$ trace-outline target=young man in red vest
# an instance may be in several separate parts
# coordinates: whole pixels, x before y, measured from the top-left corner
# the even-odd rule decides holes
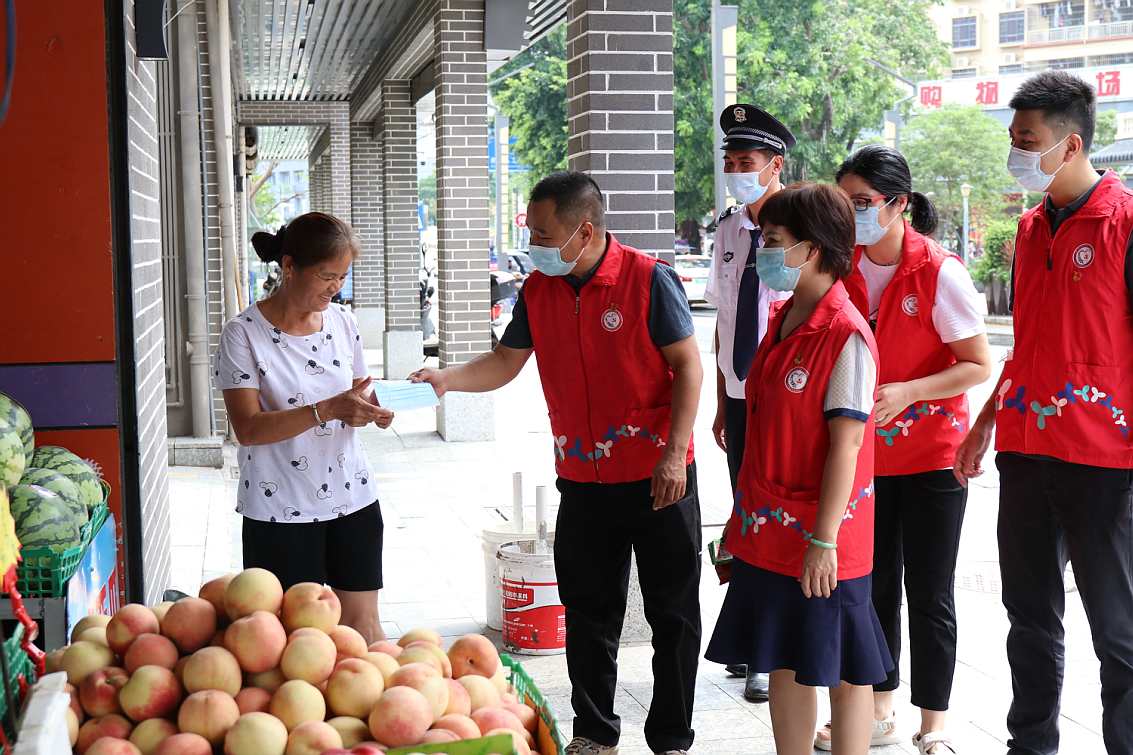
[[[1090,622],[1095,652],[1101,662],[1103,740],[1109,753],[1133,753],[1133,438],[1129,432],[1133,413],[1133,194],[1111,170],[1098,174],[1087,159],[1097,120],[1093,86],[1063,71],[1048,70],[1025,81],[1012,99],[1011,150],[1007,167],[1023,189],[1047,192],[1043,202],[1022,215],[1013,266],[1015,342],[995,392],[974,423],[956,456],[955,471],[961,479],[977,476],[994,428],[1001,487],[998,531],[1003,598],[1011,623],[1007,644],[1014,698],[1007,718],[1009,754],[1046,755],[1058,752],[1058,720],[1064,665],[1064,572],[1068,557]]]
[[[561,503],[556,524],[555,561],[559,593],[566,615],[566,653],[572,688],[575,739],[566,748],[567,755],[616,755],[621,719],[613,713],[617,651],[626,606],[631,547],[636,556],[646,616],[653,631],[655,689],[645,725],[645,738],[654,753],[683,754],[693,743],[691,721],[701,630],[698,597],[701,541],[700,518],[691,435],[704,374],[691,316],[679,277],[671,267],[620,243],[605,230],[601,191],[589,175],[565,170],[541,180],[529,199],[530,255],[537,269],[522,288],[510,325],[497,348],[464,364],[442,370],[423,369],[410,376],[414,381],[431,383],[439,396],[447,391],[490,392],[514,379],[534,351],[550,416]]]

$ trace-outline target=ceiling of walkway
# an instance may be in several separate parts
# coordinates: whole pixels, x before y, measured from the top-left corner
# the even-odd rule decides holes
[[[321,126],[276,126],[259,128],[258,150],[257,155],[259,159],[275,161],[307,159],[325,127]]]

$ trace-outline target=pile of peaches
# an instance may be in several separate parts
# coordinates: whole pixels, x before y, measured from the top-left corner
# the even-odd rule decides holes
[[[340,623],[341,604],[331,588],[315,583],[300,583],[284,592],[277,578],[267,570],[253,568],[205,583],[198,596],[153,606],[127,604],[113,616],[87,616],[74,627],[72,644],[49,655],[47,672],[65,671],[72,703],[66,713],[72,747],[80,755],[282,755],[375,755],[392,748],[445,743],[499,734],[511,735],[517,755],[536,753],[533,737],[538,721],[535,710],[519,701],[492,642],[478,633],[462,636],[446,652],[438,632],[414,628],[396,642],[381,641],[368,646],[360,633]]]

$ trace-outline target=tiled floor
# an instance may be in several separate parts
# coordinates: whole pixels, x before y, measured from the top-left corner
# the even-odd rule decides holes
[[[533,360],[514,383],[497,392],[495,402],[497,441],[448,445],[436,435],[431,410],[399,414],[392,430],[365,429],[362,434],[378,486],[386,524],[384,559],[386,587],[379,598],[383,625],[392,637],[416,626],[430,626],[450,640],[467,632],[483,632],[499,643],[500,634],[486,627],[481,529],[511,517],[512,472],[523,471],[529,518],[533,515],[535,485],[553,486],[549,428]],[[960,625],[959,659],[948,726],[961,754],[1004,753],[1006,711],[1010,701],[1010,677],[1004,649],[1007,620],[997,594],[958,589]],[[172,468],[174,587],[194,594],[203,580],[240,567],[239,517],[233,510],[236,483],[219,470]],[[700,665],[696,690],[694,755],[765,755],[775,752],[767,705],[752,705],[742,700],[743,679],[728,679],[721,666],[705,661]],[[1102,753],[1098,670],[1080,600],[1067,601],[1067,674],[1062,717],[1062,753]],[[617,711],[623,717],[621,755],[649,755],[642,730],[652,690],[651,647],[631,644],[620,649]],[[998,484],[994,470],[971,489],[960,557],[960,572],[997,575],[995,536]],[[714,411],[714,396],[707,385],[696,427],[699,441],[698,472],[706,540],[719,534],[730,500],[724,455],[711,444],[710,429]],[[522,662],[553,706],[568,739],[571,727],[570,687],[563,655],[522,657]],[[724,593],[706,559],[701,593],[706,645]],[[897,692],[899,710],[910,736],[916,727],[906,685]],[[871,750],[877,755],[916,753],[907,743]],[[826,694],[819,691],[821,723],[828,715]],[[380,352],[367,352],[372,367],[380,364]],[[705,353],[706,375],[713,368],[712,355]],[[977,406],[987,394],[986,388],[972,397]]]

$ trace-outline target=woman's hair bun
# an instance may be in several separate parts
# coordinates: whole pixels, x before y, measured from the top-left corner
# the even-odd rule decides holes
[[[274,262],[281,263],[283,255],[283,245],[286,230],[286,226],[280,228],[278,232],[274,234],[267,232],[258,232],[253,235],[251,241],[258,257],[266,263]]]

